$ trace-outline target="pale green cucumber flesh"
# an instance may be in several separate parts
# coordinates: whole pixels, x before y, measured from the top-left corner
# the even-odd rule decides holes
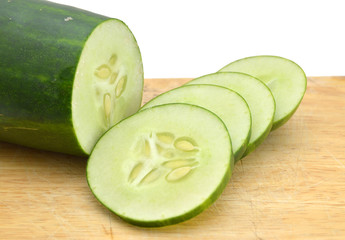
[[[104,132],[113,125],[124,118],[134,113],[140,108],[142,96],[143,84],[143,71],[141,58],[139,49],[135,40],[132,34],[125,24],[118,20],[110,19],[97,26],[91,34],[86,42],[80,57],[76,73],[73,87],[72,106],[73,125],[79,142],[81,146],[86,153],[90,153],[95,143]]]
[[[236,92],[244,98],[248,105],[251,113],[252,122],[251,135],[248,145],[243,157],[247,155],[257,147],[268,135],[271,129],[275,110],[275,104],[273,96],[267,86],[259,80],[246,74],[240,73],[214,73],[212,74],[206,75],[188,82],[187,85],[196,84],[212,84],[222,86],[230,89]]]
[[[247,73],[263,81],[270,89],[275,99],[276,105],[276,110],[272,130],[276,129],[284,124],[293,114],[297,109],[303,97],[306,90],[307,80],[306,76],[302,68],[292,61],[278,56],[255,56],[238,60],[231,63],[220,70],[222,72],[230,71]]]
[[[213,113],[197,106],[185,104],[167,104],[145,109],[121,121],[104,134],[97,143],[90,156],[87,166],[87,178],[89,186],[96,197],[103,205],[126,221],[136,225],[148,227],[155,227],[173,224],[184,221],[200,213],[218,198],[228,182],[232,172],[234,161],[232,153],[230,137],[224,123]]]
[[[235,158],[235,162],[239,160],[245,151],[249,142],[251,130],[251,118],[250,111],[246,102],[240,95],[233,91],[226,88],[214,85],[193,85],[189,86],[183,86],[164,93],[156,97],[144,105],[143,109],[158,105],[169,103],[187,103],[203,107],[211,111],[220,117],[228,129],[231,138],[233,154]],[[200,121],[204,121],[201,118]]]

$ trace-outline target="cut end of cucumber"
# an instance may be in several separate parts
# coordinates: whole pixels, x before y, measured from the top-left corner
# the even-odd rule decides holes
[[[89,159],[87,166],[87,178],[90,188],[100,202],[126,221],[136,225],[147,227],[157,227],[173,224],[184,221],[200,213],[216,200],[224,189],[230,178],[234,162],[229,134],[223,122],[212,112],[194,105],[182,104],[166,104],[143,110],[122,121],[109,130],[97,143]]]
[[[114,19],[110,19],[97,26],[88,38],[81,55],[76,72],[73,89],[72,110],[73,123],[78,140],[85,153],[89,154],[96,142],[103,133],[112,126],[124,118],[136,112],[140,107],[142,98],[143,82],[143,70],[141,56],[138,46],[134,37],[126,25],[121,21]]]

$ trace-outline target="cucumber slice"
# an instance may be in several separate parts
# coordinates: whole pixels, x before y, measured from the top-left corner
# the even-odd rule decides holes
[[[110,210],[126,221],[136,225],[148,227],[155,227],[173,224],[187,220],[201,212],[217,199],[229,181],[234,165],[230,138],[224,123],[213,113],[197,106],[179,103],[162,105],[146,109],[135,114],[120,122],[103,135],[92,152],[87,165],[87,178],[90,189],[99,201]]]
[[[143,85],[143,74],[142,63],[139,49],[134,37],[126,25],[121,21],[67,6],[46,1],[34,0],[0,1],[0,140],[46,150],[61,152],[78,155],[88,155],[97,140],[109,127],[128,115],[132,114],[140,109]]]
[[[247,155],[255,149],[268,135],[272,126],[275,109],[275,104],[274,99],[269,89],[259,80],[249,75],[241,73],[214,73],[212,74],[206,75],[195,79],[187,83],[187,85],[196,84],[212,84],[222,86],[234,90],[242,96],[248,104],[251,114],[252,119],[251,136],[246,150],[242,157]]]
[[[301,67],[292,61],[278,56],[255,56],[251,57],[245,58],[232,62],[219,71],[221,72],[233,71],[246,73],[258,78],[266,84],[270,89],[275,99],[276,104],[276,108],[272,130],[276,129],[286,123],[297,109],[305,93],[307,84],[307,79],[305,74]]]
[[[168,103],[187,103],[203,107],[211,111],[220,117],[225,124],[229,132],[231,139],[235,162],[239,160],[245,151],[249,142],[251,130],[251,118],[250,111],[246,102],[240,95],[233,91],[226,88],[214,85],[194,85],[190,86],[183,86],[172,90],[162,94],[153,99],[144,105],[143,108],[145,108]]]

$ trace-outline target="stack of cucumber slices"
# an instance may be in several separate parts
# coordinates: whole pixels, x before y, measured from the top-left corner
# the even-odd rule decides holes
[[[292,61],[277,56],[258,56],[241,59],[227,65],[218,72],[197,78],[180,87],[157,96],[140,109],[143,89],[143,69],[140,51],[133,34],[123,22],[78,9],[41,0],[0,1],[0,140],[41,149],[78,155],[90,155],[87,166],[87,179],[90,189],[101,203],[126,221],[139,226],[156,227],[179,223],[195,216],[212,204],[220,195],[229,181],[236,162],[253,151],[268,135],[270,131],[281,126],[293,115],[301,101],[306,89],[306,77],[302,69]]]
[[[139,112],[122,121],[109,130],[97,143],[89,159],[87,167],[87,177],[90,188],[99,201],[126,221],[136,225],[148,227],[158,227],[182,222],[198,214],[212,204],[222,192],[229,180],[236,162],[253,151],[268,135],[270,131],[281,126],[293,115],[301,101],[306,90],[306,76],[302,69],[295,63],[287,59],[275,56],[257,56],[241,59],[231,63],[217,72],[194,79],[182,86],[161,94],[144,105]]]

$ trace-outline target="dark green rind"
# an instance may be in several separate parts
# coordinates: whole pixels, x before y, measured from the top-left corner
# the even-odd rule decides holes
[[[244,157],[245,152],[246,152],[250,137],[251,133],[251,131],[250,130],[247,136],[246,135],[246,140],[241,146],[236,153],[232,153],[234,154],[235,163]],[[159,95],[149,101],[143,105],[140,111],[144,110],[145,106],[154,101],[155,101],[155,99],[162,95],[167,94],[167,93],[175,90],[175,89],[187,87],[193,85],[200,85],[196,83],[194,84],[183,85],[177,88],[170,90]],[[220,87],[228,90],[239,96],[242,100],[243,99],[246,104],[249,110],[249,108],[247,103],[243,98],[243,97],[236,92],[231,89],[219,85],[211,84],[201,84],[207,86],[207,85]],[[250,115],[250,125],[252,120],[251,116]],[[212,111],[208,109],[208,110],[212,112]],[[187,102],[186,104],[188,104]],[[199,107],[201,107],[200,105]],[[231,139],[231,136],[230,137]]]
[[[267,137],[272,130],[273,124],[273,116],[271,122],[264,131],[264,133],[261,138],[258,139],[250,144],[248,144],[246,148],[244,153],[242,154],[241,159],[248,155],[258,147]],[[197,82],[198,79],[206,77],[209,75],[216,74],[222,74],[226,73],[237,74],[246,75],[256,79],[264,84],[268,90],[269,91],[271,92],[271,90],[259,79],[248,74],[239,72],[218,72],[209,74],[193,79],[185,84],[192,85],[197,84],[201,84]],[[216,83],[211,82],[208,84],[213,84],[219,86],[221,86],[216,84]],[[230,88],[227,89],[234,91]],[[197,83],[192,83],[195,81]],[[274,101],[274,106],[276,105]],[[238,160],[235,162],[236,163]]]
[[[278,56],[270,55],[261,55],[257,56],[253,56],[240,59],[237,60],[228,64],[219,70],[218,72],[232,72],[226,70],[230,65],[238,61],[244,60],[249,58],[264,57],[273,57],[282,59],[290,62],[294,64],[299,68],[301,69],[305,79],[305,85],[304,92],[301,98],[298,103],[294,109],[291,113],[287,115],[282,119],[273,123],[271,130],[272,131],[277,129],[286,123],[293,115],[296,111],[300,104],[303,98],[306,91],[307,85],[307,79],[306,75],[304,71],[298,64],[293,61],[289,59]],[[263,81],[262,82],[266,85]]]
[[[36,148],[78,155],[85,155],[78,142],[73,128],[71,106],[73,82],[77,66],[84,44],[95,27],[107,19],[106,17],[71,7],[40,0],[9,0],[11,1],[0,1],[0,140]],[[67,21],[69,16],[74,20]]]
[[[202,212],[206,209],[219,198],[225,188],[230,180],[233,172],[234,166],[234,158],[233,153],[231,147],[231,154],[229,157],[230,164],[221,182],[208,199],[205,200],[203,204],[200,205],[186,213],[182,216],[179,216],[172,218],[167,219],[163,221],[143,221],[126,217],[120,214],[115,212],[101,201],[93,191],[90,185],[88,174],[88,166],[90,158],[88,160],[86,168],[86,178],[89,188],[95,197],[102,205],[125,221],[131,224],[142,227],[162,227],[179,223],[183,222],[192,218],[196,216]],[[114,127],[127,119],[132,117],[137,114],[143,111],[148,111],[153,108],[156,108],[167,105],[189,105],[194,107],[201,108],[213,115],[221,121],[225,129],[227,129],[225,125],[221,119],[216,115],[212,112],[207,109],[195,105],[182,103],[170,103],[168,104],[164,104],[151,107],[140,111],[122,120],[115,125],[102,135],[104,135]],[[229,141],[231,144],[231,139],[228,133]],[[101,137],[96,144],[100,141]],[[93,149],[90,155],[92,155]]]

